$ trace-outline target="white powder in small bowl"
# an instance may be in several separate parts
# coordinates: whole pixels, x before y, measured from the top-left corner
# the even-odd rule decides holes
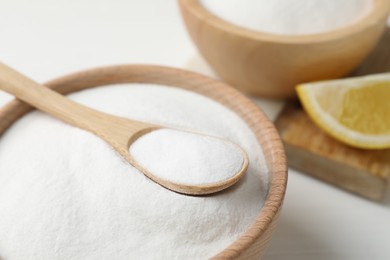
[[[97,88],[72,94],[70,98],[89,106],[116,115],[192,130],[226,138],[240,145],[248,153],[250,165],[244,178],[230,189],[210,196],[185,196],[168,190],[151,181],[122,159],[105,142],[86,132],[63,123],[43,113],[35,111],[18,120],[0,139],[0,257],[7,259],[206,259],[221,251],[240,236],[254,221],[262,207],[268,189],[268,173],[262,150],[250,129],[236,114],[210,99],[194,93],[174,88],[145,84],[125,84]]]
[[[233,24],[253,30],[284,35],[296,35],[320,33],[329,31],[350,25],[358,21],[370,13],[374,5],[373,0],[274,0],[199,0],[204,7],[217,16]]]

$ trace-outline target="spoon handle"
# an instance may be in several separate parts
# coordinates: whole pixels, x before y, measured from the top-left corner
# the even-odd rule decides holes
[[[102,138],[110,143],[110,136],[114,132],[117,138],[126,142],[132,131],[136,132],[145,127],[144,123],[110,115],[90,108],[75,102],[52,90],[40,84],[18,72],[4,64],[0,63],[0,89],[5,91],[13,95],[19,99],[67,123],[82,129],[89,131]]]

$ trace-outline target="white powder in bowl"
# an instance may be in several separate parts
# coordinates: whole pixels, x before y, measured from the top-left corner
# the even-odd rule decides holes
[[[205,135],[172,129],[160,129],[148,133],[138,138],[135,142],[131,144],[129,151],[132,156],[142,167],[155,176],[165,180],[179,184],[198,185],[205,185],[214,184],[231,178],[241,171],[244,161],[243,153],[239,147],[231,142]]]
[[[86,132],[68,125],[38,111],[32,112],[16,122],[0,139],[0,259],[94,259],[206,259],[221,251],[240,236],[254,220],[260,211],[267,193],[268,173],[262,151],[250,129],[236,114],[210,99],[194,93],[174,88],[143,84],[124,84],[87,90],[71,95],[72,99],[102,111],[121,116],[207,133],[228,139],[240,145],[248,153],[250,165],[244,178],[231,188],[211,196],[185,196],[165,189],[147,178],[122,159],[105,142]]]
[[[200,0],[203,6],[218,17],[239,26],[254,30],[277,34],[292,35],[308,34],[319,33],[329,31],[349,25],[354,23],[366,16],[373,8],[373,0],[273,0]]]

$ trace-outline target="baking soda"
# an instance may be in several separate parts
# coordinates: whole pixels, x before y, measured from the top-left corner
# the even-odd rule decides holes
[[[224,181],[236,175],[242,168],[244,162],[244,158],[242,152],[235,144],[216,138],[210,136],[171,129],[160,129],[148,133],[137,139],[130,147],[130,154],[142,167],[155,176],[168,181],[180,184],[197,185],[206,185]]]
[[[254,30],[277,34],[293,35],[310,34],[325,32],[344,27],[354,23],[366,16],[373,8],[373,0],[281,0],[200,0],[203,6],[217,16],[231,23]]]
[[[0,139],[0,257],[4,259],[84,259],[207,259],[224,249],[239,237],[254,221],[262,207],[267,194],[268,172],[262,150],[250,128],[234,113],[213,100],[191,92],[174,88],[145,84],[125,84],[95,88],[70,95],[73,100],[107,113],[182,129],[187,129],[225,138],[240,145],[248,154],[250,164],[247,172],[239,182],[225,191],[207,196],[186,196],[168,190],[153,182],[125,161],[108,144],[91,134],[66,124],[41,112],[35,111],[18,120]]]

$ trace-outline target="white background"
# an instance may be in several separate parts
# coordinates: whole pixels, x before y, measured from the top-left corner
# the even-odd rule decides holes
[[[0,60],[14,67],[38,81],[43,82],[58,76],[86,68],[106,65],[126,63],[141,63],[166,65],[208,72],[208,68],[203,65],[183,26],[177,5],[175,0],[99,0],[75,0],[61,1],[39,0],[0,0]],[[264,259],[273,260],[286,259],[295,260],[318,259],[347,260],[390,259],[390,196],[382,203],[375,203],[355,196],[337,189],[290,169],[288,188],[283,212],[269,249]],[[280,108],[280,102],[259,101],[260,106],[273,118]],[[0,106],[4,105],[11,97],[0,92]]]

